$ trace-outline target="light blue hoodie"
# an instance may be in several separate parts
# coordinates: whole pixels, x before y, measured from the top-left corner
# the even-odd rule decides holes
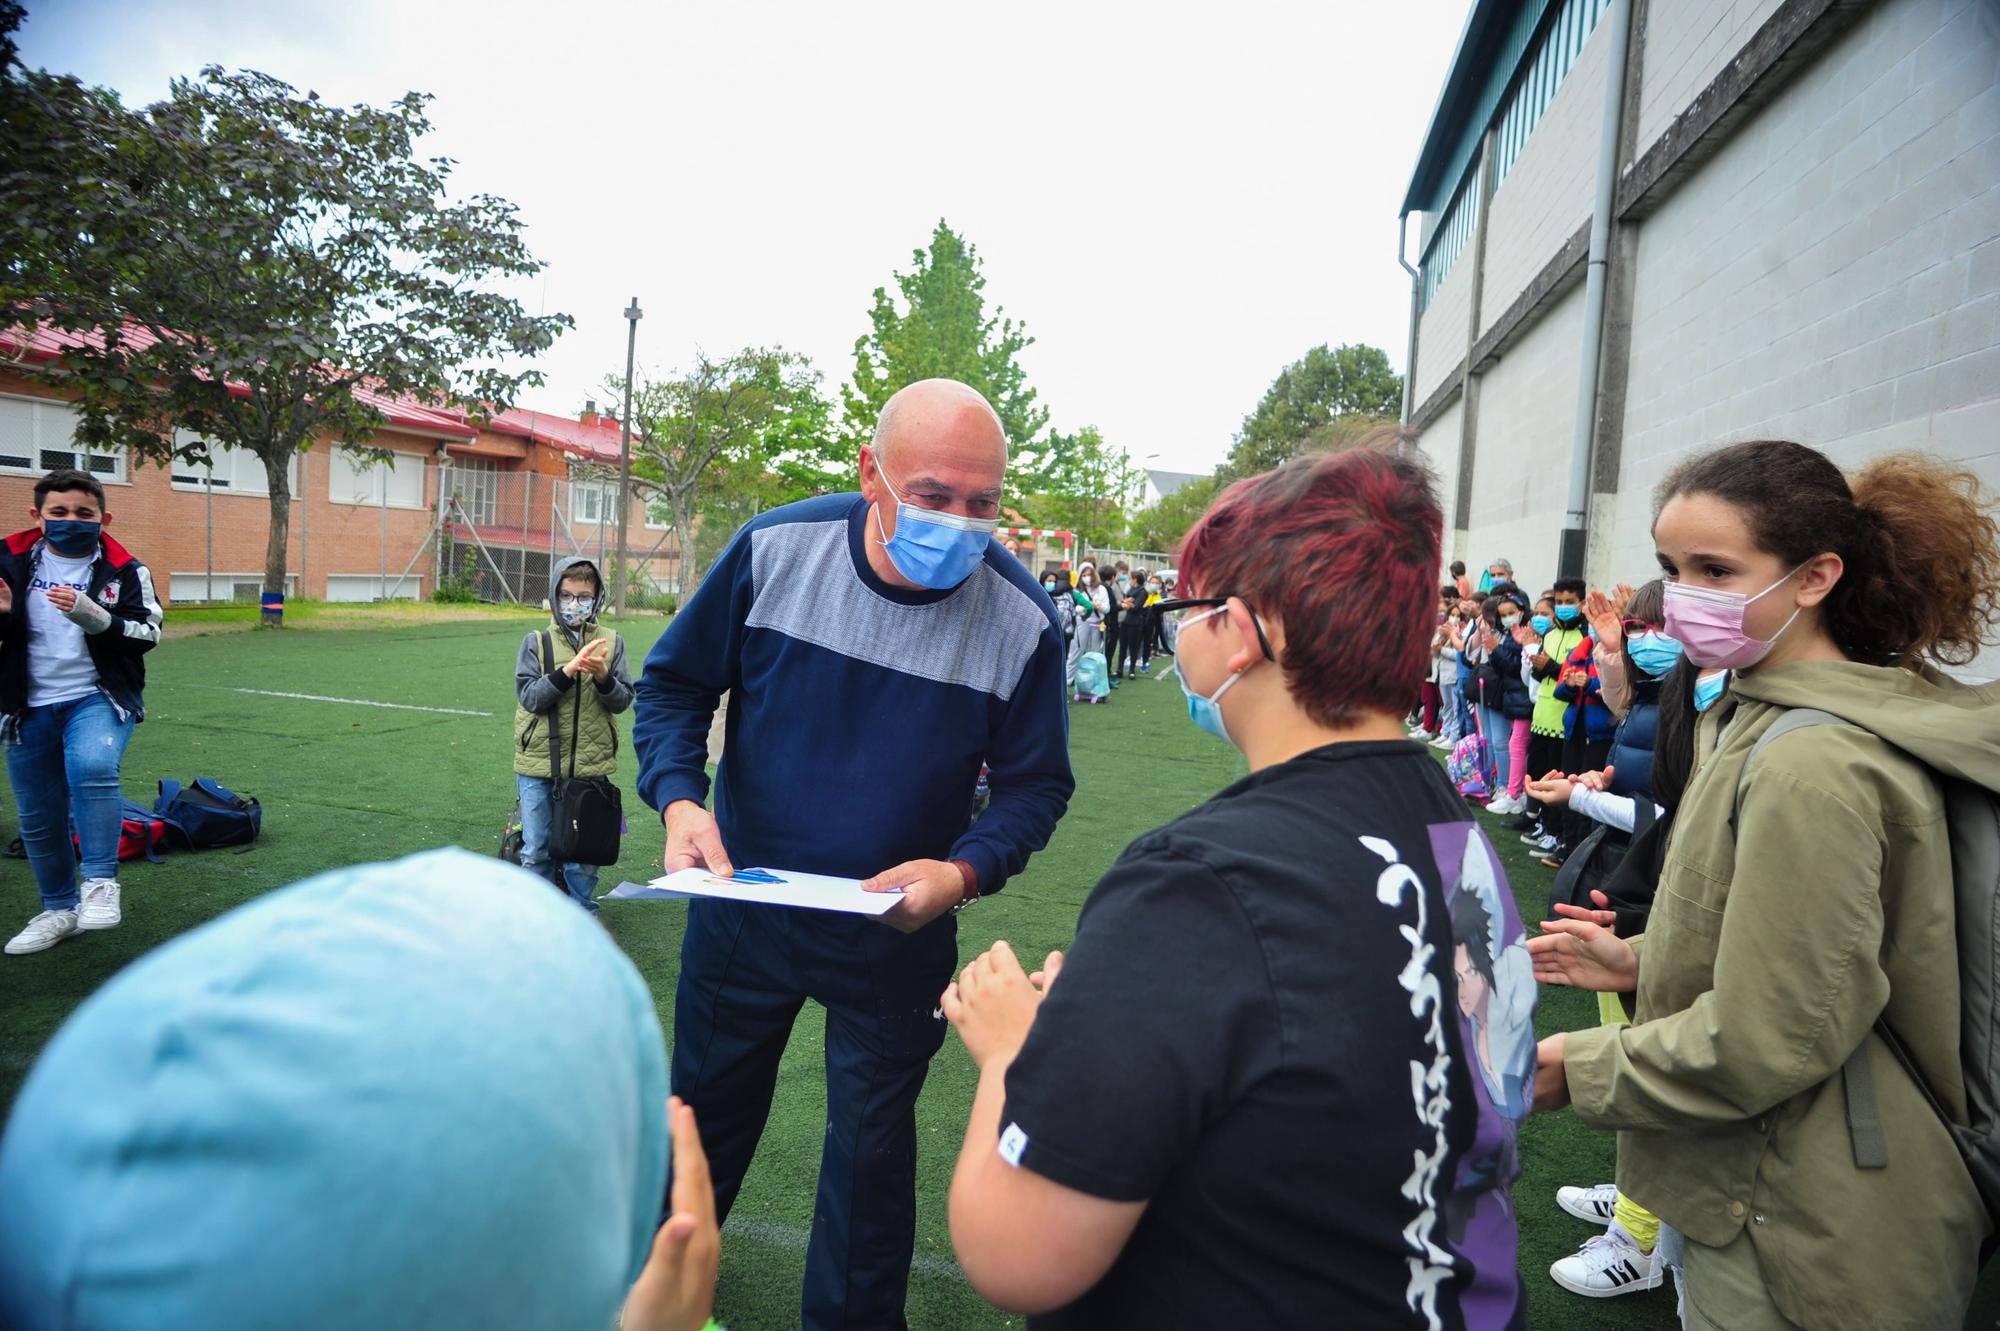
[[[215,1331],[551,1328],[604,1331],[643,1264],[657,1223],[668,1163],[664,1045],[652,998],[640,976],[595,922],[543,880],[494,860],[449,850],[325,874],[248,904],[153,952],[120,974],[71,1016],[33,1068],[0,1144],[0,1325],[43,1331]]]

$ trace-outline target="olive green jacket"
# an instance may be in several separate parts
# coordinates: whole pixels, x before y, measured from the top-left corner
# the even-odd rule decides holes
[[[1920,1091],[1873,1029],[1879,1018],[1905,1043],[1929,1087],[1961,1123],[1965,1116],[1951,868],[1941,792],[1929,768],[2000,790],[2000,690],[1967,688],[1940,675],[1818,661],[1738,676],[1697,727],[1696,771],[1677,811],[1656,899],[1643,939],[1634,1024],[1567,1035],[1564,1067],[1576,1112],[1589,1126],[1619,1130],[1619,1188],[1697,1243],[1720,1248],[1747,1229],[1775,1304],[1792,1322],[1819,1330],[1955,1327],[1969,1297],[1987,1218],[1954,1144]],[[1884,1170],[1855,1168],[1839,1069],[1862,1043],[1868,1044],[1890,1162]],[[1861,728],[1823,726],[1783,736],[1757,758],[1737,811],[1738,781],[1756,738],[1788,707],[1818,707]]]
[[[521,775],[546,778],[551,776],[549,730],[552,715],[557,723],[563,776],[571,775],[571,758],[574,751],[574,776],[609,776],[615,769],[619,743],[617,715],[631,706],[634,694],[622,638],[610,630],[591,622],[572,644],[569,634],[553,621],[548,629],[526,635],[517,656],[517,706],[514,727],[514,771]],[[601,685],[583,672],[572,679],[560,670],[588,641],[612,639],[609,676]],[[540,644],[542,632],[548,632],[554,653],[552,662],[543,663]]]

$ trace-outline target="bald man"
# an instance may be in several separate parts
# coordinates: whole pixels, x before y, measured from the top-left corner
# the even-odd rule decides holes
[[[740,531],[649,655],[636,689],[634,736],[642,798],[664,816],[666,867],[795,869],[857,878],[902,896],[882,920],[702,899],[690,904],[675,1007],[672,1086],[697,1112],[724,1218],[739,1189],[769,1111],[783,1049],[806,999],[826,1008],[827,1122],[803,1298],[805,1328],[901,1328],[915,1224],[915,1101],[946,1030],[937,1005],[956,968],[956,912],[996,890],[1046,843],[1074,788],[1067,750],[1064,648],[1051,600],[993,538],[1007,457],[1006,433],[988,403],[965,384],[936,379],[907,386],[890,400],[858,462],[860,491],[807,500],[760,515]],[[731,695],[712,812],[707,808],[706,735],[722,693]],[[990,769],[991,802],[974,825],[969,812],[982,763]]]

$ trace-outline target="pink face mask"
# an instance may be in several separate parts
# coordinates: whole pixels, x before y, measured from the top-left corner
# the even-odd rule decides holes
[[[1770,640],[1759,639],[1748,634],[1743,626],[1747,607],[1793,577],[1806,565],[1802,564],[1755,596],[1670,582],[1664,588],[1666,634],[1682,643],[1687,661],[1703,669],[1743,670],[1760,663],[1799,615],[1800,606]]]

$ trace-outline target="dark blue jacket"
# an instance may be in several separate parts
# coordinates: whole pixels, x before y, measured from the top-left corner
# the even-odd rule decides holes
[[[1581,667],[1587,671],[1587,681],[1580,689],[1560,682],[1552,693],[1555,698],[1568,704],[1565,710],[1563,723],[1566,736],[1600,743],[1612,740],[1617,730],[1617,720],[1601,696],[1601,685],[1594,659],[1594,640],[1587,635],[1563,662],[1562,669]],[[1580,712],[1584,733],[1577,736]]]
[[[1533,694],[1521,674],[1521,646],[1503,631],[1491,657],[1492,674],[1499,676],[1500,690],[1496,697],[1490,686],[1482,690],[1480,680],[1482,668],[1471,665],[1460,652],[1460,692],[1469,704],[1497,709],[1509,720],[1531,719],[1534,705]]]
[[[1630,708],[1614,735],[1606,763],[1614,769],[1610,789],[1615,794],[1652,800],[1651,777],[1658,726],[1660,681],[1641,676],[1632,683]]]
[[[143,720],[144,656],[160,640],[163,615],[148,569],[108,534],[100,536],[100,549],[91,571],[88,595],[112,615],[112,625],[103,632],[85,635],[85,643],[102,692],[117,708],[136,720]],[[30,691],[28,598],[43,540],[39,527],[10,535],[0,549],[0,575],[12,593],[12,609],[0,615],[0,735],[12,743]]]

